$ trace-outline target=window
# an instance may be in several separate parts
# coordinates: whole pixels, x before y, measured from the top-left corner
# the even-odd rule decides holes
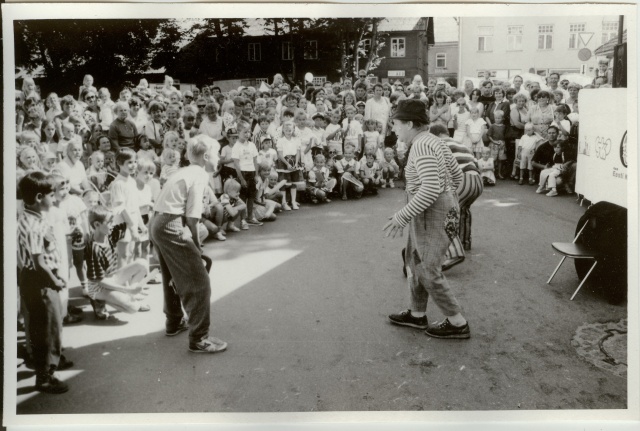
[[[360,42],[360,47],[364,53],[364,54],[368,56],[370,54],[371,46],[371,39],[365,39]]]
[[[478,51],[488,52],[493,50],[493,27],[478,27]]]
[[[289,42],[283,42],[282,45],[282,60],[292,60],[293,58],[293,47],[291,43]]]
[[[442,68],[442,69],[446,68],[446,53],[437,53],[436,56],[436,68]]]
[[[548,50],[552,49],[553,45],[553,25],[538,25],[538,50]]]
[[[405,57],[405,38],[391,38],[391,57]]]
[[[326,81],[326,76],[321,76],[323,77],[314,77],[312,82],[314,86],[322,86]]]
[[[570,24],[570,30],[569,49],[576,49],[584,47],[583,41],[579,34],[580,33],[585,32],[586,24]]]
[[[248,46],[248,57],[249,61],[260,61],[261,59],[261,48],[260,43],[249,43]]]
[[[507,50],[510,51],[522,50],[523,26],[507,26]]]
[[[317,59],[318,57],[317,46],[317,41],[315,40],[308,40],[310,41],[305,41],[304,50],[304,59],[306,60],[313,59]]]
[[[602,33],[602,44],[606,43],[610,40],[617,38],[618,34],[618,28],[619,22],[603,22]]]

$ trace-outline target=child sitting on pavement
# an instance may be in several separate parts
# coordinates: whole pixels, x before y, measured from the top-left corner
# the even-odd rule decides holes
[[[394,179],[396,179],[399,172],[399,167],[394,158],[394,150],[391,148],[385,148],[384,153],[384,160],[380,163],[382,170],[382,179],[381,188],[389,187],[390,188],[395,188]]]
[[[329,171],[325,164],[325,157],[321,154],[317,154],[314,158],[314,167],[309,172],[307,182],[307,192],[311,198],[312,203],[318,203],[318,200],[325,202],[331,202],[328,196],[333,190],[336,184],[336,180],[329,177]]]

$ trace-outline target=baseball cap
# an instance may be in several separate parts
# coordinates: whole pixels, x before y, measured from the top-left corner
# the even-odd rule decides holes
[[[269,140],[267,141],[272,141],[272,139],[270,135],[264,135],[260,137],[260,143],[262,144],[263,142]]]
[[[227,130],[227,136],[238,136],[238,132],[237,129],[233,128],[231,128]]]
[[[318,112],[312,116],[312,118],[314,121],[317,117],[318,118],[326,119],[326,117],[323,113],[319,112]]]

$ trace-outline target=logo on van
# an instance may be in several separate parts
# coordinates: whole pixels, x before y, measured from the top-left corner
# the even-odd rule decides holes
[[[620,157],[622,165],[626,168],[627,166],[627,132],[626,130],[622,138],[620,146]]]

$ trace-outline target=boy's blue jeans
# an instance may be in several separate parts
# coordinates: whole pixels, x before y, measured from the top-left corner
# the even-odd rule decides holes
[[[61,353],[62,318],[63,312],[62,303],[59,292],[53,287],[48,275],[42,271],[23,269],[20,274],[19,284],[21,297],[28,312],[29,320],[28,327],[36,375],[42,377],[55,371],[59,362]]]

